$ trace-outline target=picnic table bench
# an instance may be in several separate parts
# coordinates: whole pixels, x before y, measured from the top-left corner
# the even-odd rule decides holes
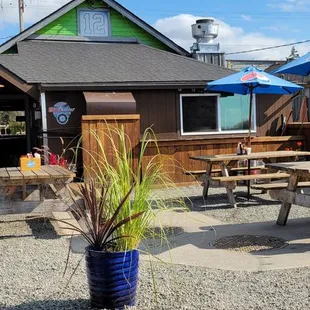
[[[280,210],[277,221],[277,224],[282,226],[286,225],[289,214],[292,204],[294,204],[306,207],[310,207],[310,196],[297,189],[310,187],[310,161],[301,161],[299,162],[275,163],[266,165],[274,169],[277,169],[289,174],[290,176],[285,188],[281,187],[275,188],[270,188],[269,193],[272,198],[278,200],[282,202]]]
[[[206,170],[193,170],[191,171],[185,171],[183,172],[187,175],[191,175],[197,178],[198,179],[204,176],[206,172]],[[244,172],[248,171],[248,167],[228,167],[230,173],[231,172]],[[250,170],[259,170],[263,171],[268,169],[264,167],[266,166],[256,166],[254,167],[250,167]],[[216,174],[221,173],[221,169],[212,169],[211,174]]]
[[[216,182],[225,186],[229,202],[231,207],[236,207],[236,204],[233,191],[236,187],[236,182],[241,180],[248,181],[248,199],[250,194],[250,180],[254,180],[258,179],[265,180],[268,182],[272,179],[288,179],[291,174],[280,172],[275,172],[258,175],[250,175],[251,170],[257,170],[261,168],[251,167],[251,160],[261,160],[265,163],[269,163],[277,160],[280,158],[294,158],[298,156],[309,156],[310,152],[296,151],[273,151],[271,152],[260,152],[242,155],[235,154],[195,156],[190,156],[190,159],[205,162],[206,166],[203,174],[203,195],[205,199],[207,199],[209,187],[211,182]],[[241,160],[247,160],[247,165],[246,169],[239,169],[245,167],[233,167]],[[221,176],[213,176],[215,170],[211,169],[214,164],[219,165]],[[237,170],[242,171],[248,171],[247,175],[233,176],[230,173]],[[197,171],[196,175],[201,174],[201,170]],[[188,174],[190,171],[184,172]],[[264,168],[260,170],[265,170]]]
[[[4,188],[18,186],[22,186],[22,199],[25,200],[27,195],[27,185],[39,185],[40,195],[40,200],[44,200],[44,193],[42,185],[48,184],[52,189],[57,196],[61,196],[66,183],[71,182],[75,176],[75,173],[69,170],[57,165],[43,165],[39,170],[21,171],[19,167],[0,168],[0,187]]]

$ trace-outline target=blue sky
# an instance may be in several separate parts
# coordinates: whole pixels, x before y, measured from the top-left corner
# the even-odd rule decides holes
[[[293,42],[310,39],[310,0],[262,0],[258,1],[244,0],[223,0],[219,1],[193,0],[189,1],[181,0],[119,0],[120,3],[173,40],[188,50],[194,41],[191,35],[190,26],[197,18],[211,16],[215,18],[220,24],[220,32],[216,42],[220,42],[222,50],[229,53],[263,47],[286,44]],[[11,36],[18,32],[17,0],[0,0],[0,38]],[[26,26],[30,25],[67,2],[66,0],[25,0],[26,5],[25,14]],[[289,54],[291,47],[276,49],[252,53],[247,53],[236,55],[230,55],[229,58],[264,59],[284,59]],[[294,46],[301,55],[310,50],[310,44],[302,44]],[[5,42],[4,38],[0,42]]]

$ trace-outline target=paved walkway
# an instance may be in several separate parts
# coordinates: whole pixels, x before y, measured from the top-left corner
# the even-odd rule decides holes
[[[176,227],[176,234],[168,235],[169,248],[167,242],[156,239],[150,239],[142,244],[141,249],[153,255],[142,254],[140,259],[149,260],[162,260],[168,263],[202,266],[215,269],[252,271],[261,271],[277,269],[283,269],[310,266],[310,210],[306,208],[297,212],[294,218],[289,219],[289,224],[283,227],[275,224],[279,208],[278,202],[269,201],[269,196],[265,195],[263,200],[260,196],[254,197],[255,203],[245,201],[242,208],[234,209],[229,208],[223,189],[217,188],[211,188],[211,194],[217,194],[209,199],[213,203],[210,217],[199,207],[203,201],[198,200],[198,204],[189,212],[184,212],[179,209],[164,212],[159,214],[154,226]],[[288,244],[285,248],[249,253],[218,249],[213,246],[213,242],[219,237],[242,235],[266,236],[284,239]],[[201,197],[201,186],[190,186],[171,190],[155,190],[153,194],[168,198],[185,197]],[[76,235],[72,245],[75,252],[84,252],[85,243]],[[245,219],[250,221],[245,224],[237,224],[236,219],[236,214],[244,216],[237,218],[241,221]],[[225,218],[225,222],[211,217],[215,213],[218,219]],[[233,214],[234,218],[229,219],[230,214]],[[202,211],[196,213],[198,209]],[[227,223],[234,221],[235,223]]]
[[[156,257],[164,261],[176,264],[184,264],[202,266],[219,269],[233,270],[256,271],[291,268],[299,267],[310,266],[310,228],[309,230],[310,218],[290,220],[290,225],[284,227],[276,225],[275,222],[268,222],[244,224],[225,224],[212,218],[197,212],[177,212],[169,211],[161,214],[158,219],[161,224],[174,227],[182,227],[184,232],[173,236],[169,238],[171,245],[170,249],[164,245],[160,245],[160,241],[152,241],[145,245],[145,249],[157,256],[144,255],[143,259],[149,259],[156,260]],[[237,252],[229,250],[221,250],[213,247],[212,242],[217,238],[235,235],[244,235],[259,235],[276,237],[284,239],[289,243],[287,247],[277,250],[271,250],[253,253]]]

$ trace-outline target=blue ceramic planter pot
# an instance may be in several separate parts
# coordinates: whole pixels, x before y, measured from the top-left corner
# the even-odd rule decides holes
[[[139,252],[135,250],[124,252],[108,252],[96,251],[87,246],[86,251],[86,268],[90,294],[91,306],[96,308],[117,309],[122,309],[126,306],[133,306],[135,301],[138,279]]]

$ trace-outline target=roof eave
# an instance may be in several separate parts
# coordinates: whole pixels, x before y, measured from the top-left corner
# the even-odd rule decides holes
[[[150,88],[148,89],[157,88],[155,89],[162,88],[171,88],[175,89],[182,88],[205,88],[207,81],[171,81],[167,82],[119,82],[97,83],[41,83],[41,90],[66,90],[77,89],[81,90],[102,89],[110,88],[117,89],[124,88],[139,89],[144,88],[142,89]]]
[[[43,19],[38,22],[19,34],[18,34],[0,46],[0,54],[4,52],[16,44],[16,43],[25,39],[37,31],[58,18],[72,9],[76,7],[85,1],[86,0],[73,0],[60,8]]]
[[[4,66],[0,64],[0,77],[1,77],[5,80],[33,98],[37,100],[38,100],[39,96],[39,94],[36,83],[28,83],[24,80],[11,71],[9,70]]]
[[[18,34],[0,46],[0,54],[4,52],[13,46],[18,42],[26,39],[37,31],[55,20],[69,11],[73,9],[85,1],[86,0],[73,0],[30,27],[24,31]],[[126,17],[131,21],[136,24],[170,48],[180,54],[184,56],[188,56],[191,54],[158,31],[138,17],[115,1],[113,0],[103,0],[105,3]]]

